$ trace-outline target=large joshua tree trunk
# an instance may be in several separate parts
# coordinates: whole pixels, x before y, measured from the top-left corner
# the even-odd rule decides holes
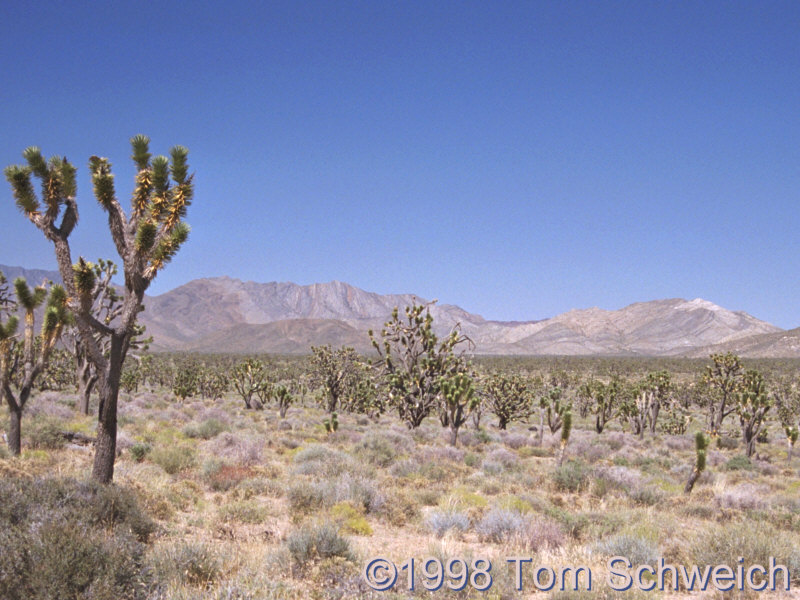
[[[99,404],[96,449],[92,473],[92,479],[102,483],[110,483],[113,479],[114,467],[116,455],[117,423],[117,410],[120,378],[124,359],[123,346],[123,340],[116,336],[112,336],[111,351],[108,361],[108,372],[99,390],[100,399]]]
[[[13,456],[19,456],[21,452],[21,428],[22,410],[18,407],[9,406],[9,423],[7,444],[10,452]]]

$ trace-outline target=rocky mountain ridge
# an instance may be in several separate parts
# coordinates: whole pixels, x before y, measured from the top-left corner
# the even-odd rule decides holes
[[[337,281],[307,285],[284,282],[256,283],[223,276],[193,280],[166,293],[146,299],[141,319],[155,339],[154,350],[257,353],[262,352],[306,353],[312,344],[351,345],[364,352],[370,349],[367,329],[380,330],[394,307],[427,300],[411,294],[377,294]],[[431,309],[438,332],[445,333],[458,323],[475,345],[475,354],[695,356],[726,349],[739,349],[744,356],[754,351],[758,356],[800,356],[800,334],[795,330],[788,332],[744,312],[728,310],[700,297],[693,300],[669,299],[635,303],[618,310],[594,308],[572,310],[547,319],[515,322],[492,321],[453,305],[435,303]],[[10,280],[21,274],[34,284],[45,278],[60,279],[54,271],[28,270],[0,265]]]

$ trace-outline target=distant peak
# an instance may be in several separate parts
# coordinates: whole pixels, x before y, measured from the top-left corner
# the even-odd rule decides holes
[[[674,308],[679,309],[688,310],[697,309],[702,309],[714,311],[724,311],[725,309],[707,300],[700,298],[696,298],[690,301],[685,301]]]

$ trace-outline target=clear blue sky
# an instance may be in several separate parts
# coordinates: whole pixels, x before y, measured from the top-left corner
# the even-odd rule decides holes
[[[73,236],[73,255],[115,257],[103,214],[92,196],[85,163],[93,153],[111,158],[126,206],[133,176],[128,139],[138,132],[150,134],[156,154],[177,143],[189,147],[197,195],[187,218],[194,230],[180,255],[157,279],[150,292],[161,293],[193,278],[226,274],[243,279],[305,283],[341,280],[377,293],[412,292],[497,319],[538,319],[583,306],[616,309],[632,302],[670,297],[704,298],[789,328],[800,325],[800,9],[798,2],[370,2],[207,3],[5,3],[0,21],[0,166],[20,162],[22,148],[38,144],[46,154],[65,155],[79,166],[80,225]],[[51,246],[15,208],[6,182],[0,190],[0,263],[49,268],[55,265]]]

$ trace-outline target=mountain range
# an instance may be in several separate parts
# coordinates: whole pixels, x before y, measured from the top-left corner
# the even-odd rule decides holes
[[[350,345],[366,353],[371,347],[367,330],[379,331],[395,306],[402,308],[413,302],[428,302],[411,294],[376,294],[338,281],[308,285],[246,282],[228,277],[196,279],[163,294],[145,298],[145,309],[140,318],[154,338],[153,350],[255,353],[308,353],[312,344]],[[435,329],[443,335],[456,325],[473,341],[475,354],[544,355],[706,356],[713,352],[732,350],[746,357],[800,357],[800,328],[787,331],[740,311],[732,311],[700,298],[692,300],[669,299],[635,303],[618,310],[594,308],[570,311],[547,319],[513,322],[488,320],[454,305],[435,303],[431,308]],[[44,279],[61,280],[56,271],[31,270],[0,265],[9,280],[21,275],[38,284]]]

